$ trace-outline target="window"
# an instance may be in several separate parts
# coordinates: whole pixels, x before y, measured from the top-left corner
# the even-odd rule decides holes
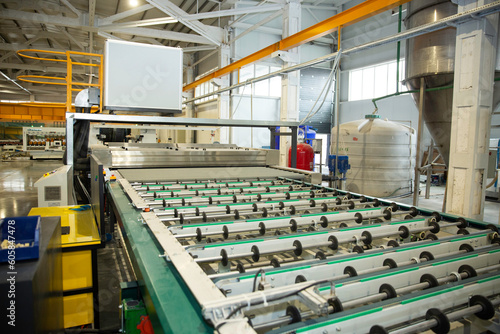
[[[210,81],[203,83],[196,87],[195,86],[195,91],[194,96],[196,97],[211,93],[217,90],[214,86]],[[194,101],[195,104],[200,104],[209,101],[217,99],[218,95],[216,94],[200,99]],[[197,77],[196,76],[196,80],[209,74],[216,70],[217,69],[213,69],[213,70],[207,72]]]
[[[349,71],[349,101],[354,101],[367,99],[371,99],[387,95],[396,93],[396,76],[397,62],[394,61],[357,69]],[[407,91],[406,87],[401,82],[405,75],[404,70],[404,59],[400,61],[400,67],[399,76],[400,80],[399,85],[399,91]]]
[[[252,94],[258,96],[281,97],[281,76],[277,76],[267,79],[254,83],[253,85],[249,84],[245,86],[240,87],[238,91],[240,95],[241,94],[248,95]],[[279,67],[263,65],[258,65],[252,64],[241,68],[239,74],[239,82],[243,83],[247,80],[262,76],[279,70],[281,68]],[[251,88],[251,87],[253,88],[253,93]]]

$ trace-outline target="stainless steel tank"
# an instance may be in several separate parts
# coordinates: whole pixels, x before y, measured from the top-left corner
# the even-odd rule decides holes
[[[452,27],[423,35],[407,40],[406,45],[406,84],[409,90],[420,90],[420,80],[424,77],[426,88],[434,88],[447,86],[453,84],[456,37],[456,29]],[[446,164],[448,165],[449,159],[453,89],[444,89],[425,93],[423,118],[434,141]],[[453,15],[457,13],[457,5],[448,0],[414,0],[408,3],[405,22],[407,29],[417,27]],[[419,105],[419,94],[414,92],[413,97],[417,106]]]

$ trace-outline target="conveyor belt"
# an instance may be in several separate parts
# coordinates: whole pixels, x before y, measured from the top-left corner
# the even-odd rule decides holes
[[[310,184],[280,172],[275,175],[218,177],[211,179],[205,177],[178,179],[179,174],[164,178],[132,179],[133,183],[123,179],[120,184],[141,211],[145,223],[163,248],[167,260],[172,262],[200,305],[205,319],[221,332],[246,327],[245,331],[334,332],[367,333],[370,329],[400,332],[436,328],[470,315],[486,311],[500,303],[500,243],[497,226],[476,223],[471,227],[468,220]],[[460,289],[475,297],[475,304],[468,304],[467,299],[455,293]],[[223,293],[219,296],[206,297],[204,292],[215,289]],[[440,304],[439,311],[429,311],[428,304]],[[252,326],[246,326],[249,318]]]

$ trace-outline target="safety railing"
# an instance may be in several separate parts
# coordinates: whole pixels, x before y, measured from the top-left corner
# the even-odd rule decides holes
[[[23,49],[16,51],[18,55],[25,58],[44,61],[63,62],[67,63],[67,72],[66,77],[60,77],[37,75],[20,75],[16,79],[26,82],[40,84],[46,84],[66,86],[66,111],[71,113],[72,95],[72,91],[81,91],[83,88],[77,88],[74,86],[97,87],[100,92],[100,96],[99,111],[102,112],[103,64],[103,55],[99,54],[73,51],[52,51],[32,49]],[[86,82],[73,81],[73,66],[84,66],[98,69],[98,83],[92,83],[92,77],[87,84]],[[64,56],[65,58],[61,59],[55,58],[50,58],[35,56],[26,53],[39,53]],[[90,57],[90,62],[73,61],[71,57],[74,56],[79,56]],[[97,59],[98,63],[93,63],[93,59]],[[90,74],[92,76],[92,70]]]

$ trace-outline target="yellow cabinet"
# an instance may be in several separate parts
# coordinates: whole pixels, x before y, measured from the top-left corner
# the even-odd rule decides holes
[[[67,328],[94,323],[94,327],[99,328],[99,318],[98,313],[94,313],[94,309],[98,309],[98,299],[93,297],[98,295],[97,264],[97,248],[101,247],[101,241],[91,208],[86,205],[82,206],[50,207],[33,208],[28,215],[39,215],[44,217],[53,216],[60,216],[62,233],[61,237],[62,255],[63,294],[64,316],[64,327]]]

